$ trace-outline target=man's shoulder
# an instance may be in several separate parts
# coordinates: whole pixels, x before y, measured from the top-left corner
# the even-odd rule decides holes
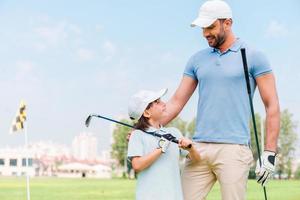
[[[246,53],[250,56],[264,55],[266,53],[262,52],[264,51],[258,48],[252,44],[250,44],[243,42],[243,45],[242,43],[241,48],[245,48],[246,49]]]

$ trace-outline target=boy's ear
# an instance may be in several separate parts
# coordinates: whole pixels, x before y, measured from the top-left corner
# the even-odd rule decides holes
[[[151,112],[150,112],[147,110],[145,110],[143,114],[144,117],[149,118],[151,117]]]

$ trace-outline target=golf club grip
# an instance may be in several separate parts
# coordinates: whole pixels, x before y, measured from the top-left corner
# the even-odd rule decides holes
[[[176,143],[178,144],[180,142],[176,139],[170,141]],[[189,150],[192,146],[192,144],[189,144],[187,147]]]
[[[250,84],[249,75],[247,63],[246,52],[245,48],[241,48],[242,62],[243,60],[244,73],[246,81],[247,86],[247,90],[248,94],[251,94]]]

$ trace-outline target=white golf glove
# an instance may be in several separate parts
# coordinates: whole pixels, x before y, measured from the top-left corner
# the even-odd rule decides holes
[[[257,182],[263,186],[265,186],[267,183],[269,178],[273,175],[275,171],[276,159],[276,153],[271,151],[264,151],[261,157],[261,167],[258,159],[257,161],[255,173],[259,176]]]
[[[167,150],[170,144],[170,141],[163,137],[162,136],[160,140],[159,140],[158,144],[161,149],[162,153],[165,153]]]

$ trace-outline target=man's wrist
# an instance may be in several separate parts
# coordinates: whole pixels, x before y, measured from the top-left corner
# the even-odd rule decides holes
[[[277,154],[277,152],[272,150],[265,149],[264,152],[269,153],[274,153],[274,156],[278,155]]]
[[[264,150],[267,151],[273,152],[277,153],[277,148],[275,144],[269,145],[271,144],[266,144]]]

